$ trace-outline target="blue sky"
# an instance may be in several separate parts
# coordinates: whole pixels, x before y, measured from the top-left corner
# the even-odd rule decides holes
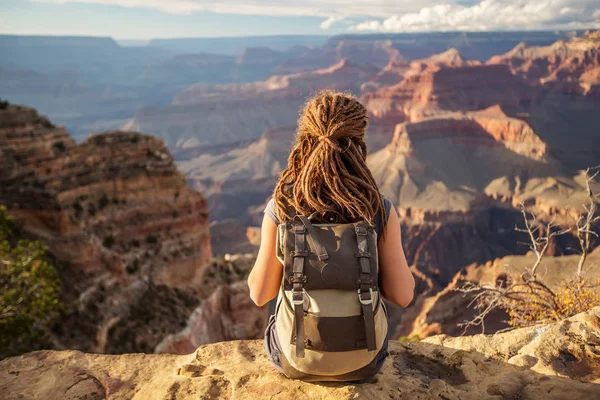
[[[119,0],[0,0],[0,34],[78,35],[111,36],[117,39],[140,39],[182,37],[211,37],[290,34],[334,34],[346,32],[412,32],[470,30],[484,31],[497,30],[554,29],[573,29],[600,28],[600,0],[341,0]]]

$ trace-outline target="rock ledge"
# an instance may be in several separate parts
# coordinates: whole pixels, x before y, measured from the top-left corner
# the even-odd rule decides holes
[[[600,356],[598,349],[600,306],[587,313],[581,314],[559,324],[548,325],[533,335],[531,329],[522,329],[494,336],[479,335],[461,339],[461,347],[472,347],[468,350],[454,349],[446,346],[459,347],[457,339],[437,336],[418,343],[390,342],[390,356],[381,372],[371,382],[359,385],[331,383],[318,384],[289,380],[281,376],[268,362],[261,341],[232,341],[201,346],[193,354],[181,356],[140,354],[110,355],[85,354],[77,351],[39,351],[0,361],[0,398],[8,400],[24,398],[69,399],[328,399],[384,398],[397,399],[535,399],[594,398],[598,393],[598,375],[579,376],[579,380],[558,376],[559,370],[528,368],[541,353],[559,363],[589,368],[597,367]],[[584,352],[572,352],[568,358],[563,347],[579,337],[585,337]],[[501,352],[514,353],[508,363],[498,358]],[[486,352],[493,352],[496,357],[486,356]],[[555,344],[551,349],[548,345],[552,339]],[[537,346],[540,351],[527,351]],[[508,341],[517,344],[510,348]]]

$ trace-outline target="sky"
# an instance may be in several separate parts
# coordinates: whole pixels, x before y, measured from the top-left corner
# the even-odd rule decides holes
[[[266,35],[330,35],[342,33],[466,31],[600,29],[600,0],[332,0],[63,0],[0,0],[0,34],[76,35],[107,36],[122,40],[144,40],[155,38],[251,36]]]

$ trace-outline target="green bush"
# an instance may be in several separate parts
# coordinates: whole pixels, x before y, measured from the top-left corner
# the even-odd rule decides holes
[[[14,222],[7,214],[5,207],[0,206],[0,288],[0,333],[0,358],[16,355],[49,346],[48,333],[50,324],[59,316],[63,308],[58,299],[58,294],[60,283],[56,270],[49,261],[47,254],[47,248],[37,241],[20,240],[14,244],[13,232]]]

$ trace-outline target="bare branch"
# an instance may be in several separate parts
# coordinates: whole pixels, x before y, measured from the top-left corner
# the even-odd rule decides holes
[[[590,184],[600,172],[600,170],[595,172],[591,177],[589,168],[585,171],[586,183],[585,191],[589,199],[589,206],[583,206],[586,211],[586,216],[581,215],[577,224],[577,235],[581,249],[581,256],[578,263],[577,272],[577,276],[581,277],[583,272],[583,268],[590,250],[591,240],[592,235],[597,237],[597,233],[592,231],[592,224],[598,220],[600,216],[596,216],[596,200]]]

